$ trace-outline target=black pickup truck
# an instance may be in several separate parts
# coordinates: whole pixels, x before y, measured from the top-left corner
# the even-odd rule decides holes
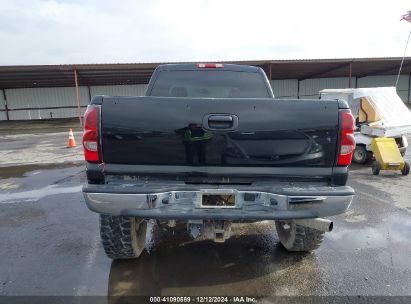
[[[144,248],[147,220],[154,219],[161,223],[166,222],[172,225],[177,221],[187,222],[188,232],[194,237],[201,236],[222,242],[230,236],[231,223],[274,220],[280,241],[288,251],[309,251],[319,247],[325,231],[332,231],[332,221],[322,218],[343,213],[349,208],[354,195],[353,189],[346,185],[348,170],[355,144],[353,133],[354,121],[346,102],[338,100],[279,100],[274,98],[270,85],[262,69],[250,66],[222,64],[170,64],[159,66],[153,74],[144,97],[95,96],[86,111],[83,144],[87,168],[88,183],[82,188],[88,208],[99,213],[102,243],[108,256],[114,259],[137,258]]]

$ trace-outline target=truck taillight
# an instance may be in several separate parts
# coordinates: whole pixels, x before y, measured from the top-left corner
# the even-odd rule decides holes
[[[197,63],[197,68],[222,68],[225,66],[222,64],[206,63],[199,63],[198,65]]]
[[[99,129],[98,131],[100,112],[100,108],[97,106],[89,106],[86,111],[84,115],[84,127],[83,140],[82,140],[84,152],[85,160],[91,162],[100,162],[99,147]]]
[[[342,125],[340,136],[340,148],[339,146],[337,165],[343,166],[347,166],[351,164],[352,158],[356,143],[355,142],[354,133],[355,123],[353,115],[349,112],[341,112],[341,127]]]

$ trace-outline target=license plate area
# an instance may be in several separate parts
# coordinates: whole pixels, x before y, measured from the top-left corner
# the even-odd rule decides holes
[[[218,190],[212,189],[214,190],[201,190],[200,199],[200,207],[205,208],[237,208],[237,190],[222,190],[218,189]]]

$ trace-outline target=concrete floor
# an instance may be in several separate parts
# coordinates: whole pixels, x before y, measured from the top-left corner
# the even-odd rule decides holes
[[[350,211],[343,215],[334,217],[334,231],[327,233],[323,245],[312,254],[290,253],[285,251],[279,243],[272,222],[244,225],[234,225],[234,236],[223,245],[204,240],[192,240],[186,235],[184,225],[165,231],[150,222],[145,251],[138,260],[112,262],[105,255],[100,244],[97,215],[86,209],[80,186],[86,182],[80,147],[73,150],[65,148],[67,133],[56,134],[0,136],[0,295],[234,295],[262,296],[279,295],[340,295],[411,296],[411,198],[410,176],[405,177],[396,172],[384,172],[379,176],[373,176],[369,167],[353,166],[349,182],[355,189],[357,194]]]

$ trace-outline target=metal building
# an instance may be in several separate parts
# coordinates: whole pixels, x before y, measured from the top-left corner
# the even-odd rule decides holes
[[[82,116],[87,105],[93,95],[112,95],[133,96],[144,95],[146,87],[151,75],[158,63],[143,63],[141,64],[113,64],[67,65],[20,66],[0,66],[0,120],[16,120],[62,118]],[[323,89],[332,88],[391,86],[395,85],[397,71],[400,64],[401,58],[359,58],[352,59],[283,60],[259,61],[239,61],[223,62],[258,66],[264,69],[271,82],[274,93],[277,98],[318,98],[318,92]],[[404,102],[410,102],[411,78],[411,57],[407,57],[404,62],[402,73],[397,86],[397,90]]]

